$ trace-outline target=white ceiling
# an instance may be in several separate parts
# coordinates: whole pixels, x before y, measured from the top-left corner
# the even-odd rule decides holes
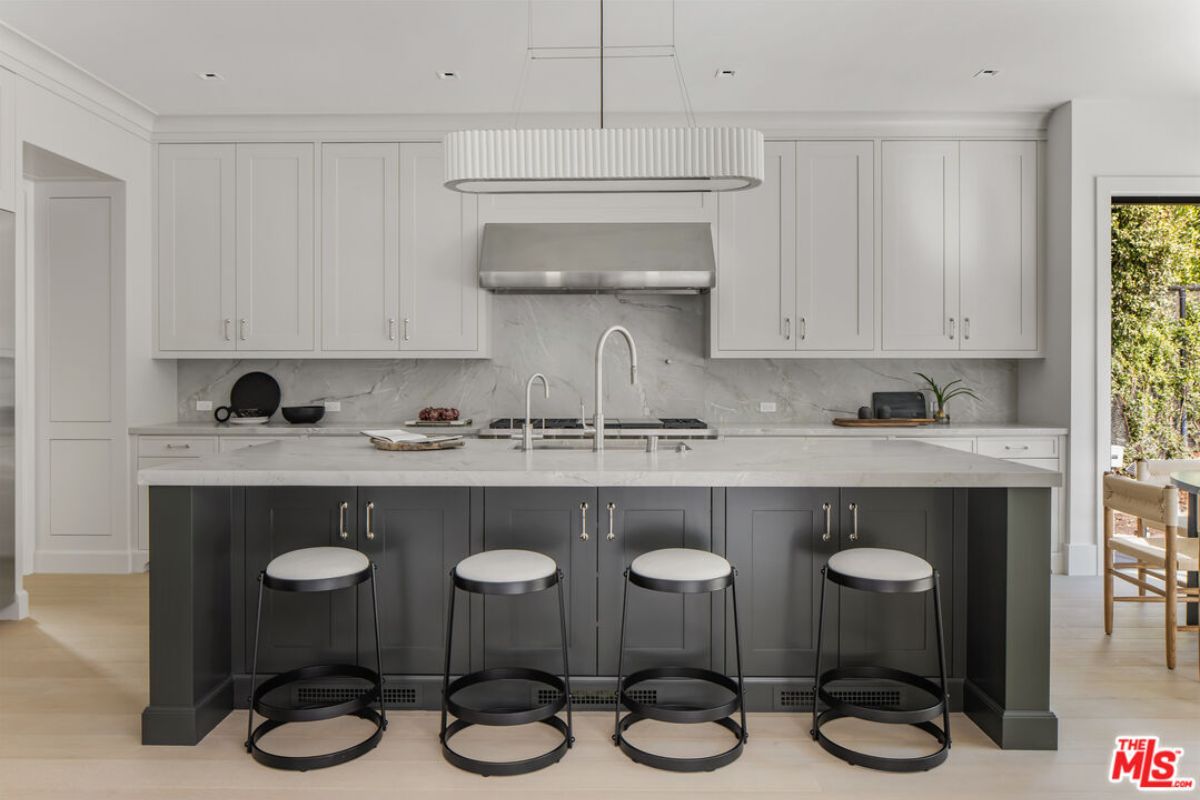
[[[674,112],[683,108],[668,47],[673,44],[696,112],[789,112],[822,111],[919,112],[1040,111],[1074,98],[1170,96],[1200,98],[1200,0],[676,0],[606,0],[606,38],[614,48],[608,61],[606,96],[609,109]],[[595,49],[598,4],[593,0],[275,0],[0,0],[0,20],[159,114],[351,113],[364,114],[565,112],[593,110],[597,102]],[[529,46],[581,49],[553,52],[573,57],[527,60]],[[458,70],[459,80],[437,80],[436,70]],[[1001,70],[995,78],[972,78],[984,66]],[[196,76],[203,71],[219,72],[225,80],[205,82]],[[733,79],[715,78],[717,68],[735,68]],[[635,52],[659,57],[619,58]]]

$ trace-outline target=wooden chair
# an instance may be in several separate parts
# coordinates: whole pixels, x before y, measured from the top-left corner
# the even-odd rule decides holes
[[[1134,476],[1139,480],[1164,485],[1171,485],[1170,478],[1171,473],[1185,471],[1200,471],[1200,459],[1138,459],[1132,464]],[[1145,535],[1145,526],[1139,521],[1138,526],[1139,535]],[[1146,590],[1139,587],[1139,596],[1146,596]],[[1145,576],[1144,571],[1140,571],[1139,576],[1144,580]]]
[[[1114,602],[1150,602],[1165,603],[1166,658],[1168,669],[1174,669],[1176,664],[1176,639],[1178,630],[1200,631],[1200,626],[1178,625],[1178,602],[1200,603],[1200,589],[1189,589],[1179,577],[1180,570],[1200,570],[1199,540],[1187,538],[1179,520],[1179,493],[1175,487],[1136,480],[1119,474],[1105,474],[1104,479],[1104,624],[1106,634],[1112,634]],[[1114,515],[1118,512],[1130,515],[1138,519],[1138,531],[1133,535],[1114,533]],[[1114,577],[1138,586],[1139,596],[1114,597]],[[1114,552],[1134,559],[1130,562],[1114,563]]]

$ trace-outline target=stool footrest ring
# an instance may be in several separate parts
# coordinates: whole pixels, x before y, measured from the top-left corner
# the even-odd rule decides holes
[[[252,695],[253,711],[269,720],[281,723],[326,720],[357,713],[378,702],[382,694],[382,682],[377,672],[361,666],[345,665],[311,665],[275,675],[254,688]],[[293,683],[325,678],[353,678],[368,681],[371,685],[355,696],[341,703],[298,707],[277,705],[268,702],[263,698],[270,693]]]
[[[678,724],[694,724],[720,721],[735,712],[740,707],[740,696],[738,684],[727,676],[711,670],[691,667],[658,667],[638,671],[627,676],[621,687],[619,700],[632,713],[643,718]],[[643,703],[630,696],[629,689],[636,684],[659,679],[686,679],[706,682],[728,691],[733,696],[729,701],[715,706],[667,705]]]
[[[247,743],[247,747],[255,761],[269,767],[297,771],[305,771],[338,765],[355,759],[375,748],[381,739],[385,724],[381,716],[373,708],[365,708],[350,714],[374,723],[375,729],[372,734],[357,744],[333,753],[305,756],[288,756],[271,753],[260,748],[258,743],[266,734],[287,724],[286,721],[267,719],[256,727]]]
[[[463,719],[456,720],[448,726],[441,743],[443,756],[449,763],[461,769],[487,777],[495,775],[508,776],[525,774],[542,769],[560,761],[573,743],[567,724],[555,715],[538,721],[553,728],[559,732],[563,738],[561,743],[546,753],[526,759],[502,762],[492,762],[467,757],[453,750],[448,741],[455,735],[474,724]]]
[[[712,771],[730,764],[740,756],[744,748],[746,738],[745,733],[741,726],[731,718],[727,717],[711,721],[732,733],[736,739],[736,744],[728,750],[711,756],[693,757],[677,757],[658,755],[641,749],[631,744],[625,739],[624,734],[630,727],[648,717],[632,712],[621,719],[618,732],[615,738],[618,746],[632,761],[659,769],[677,772],[691,772]]]
[[[523,668],[496,667],[466,674],[450,683],[446,693],[446,705],[448,712],[459,720],[470,724],[490,726],[510,726],[549,721],[565,707],[567,698],[565,684],[561,678],[545,671]],[[552,701],[532,708],[510,709],[476,709],[454,701],[454,695],[461,690],[483,683],[502,680],[524,680],[542,684],[558,691],[560,696]]]
[[[880,666],[863,665],[835,668],[822,673],[818,680],[818,697],[821,703],[841,716],[888,724],[918,724],[939,718],[943,713],[947,700],[940,686],[925,678],[906,671]],[[827,688],[826,683],[848,679],[886,680],[918,689],[933,698],[933,703],[918,708],[900,709],[882,709],[854,703],[835,697]]]
[[[828,738],[821,729],[825,723],[848,716],[830,708],[818,715],[813,736],[823,749],[838,758],[852,765],[861,766],[877,770],[895,772],[913,772],[930,770],[944,762],[948,756],[950,745],[949,737],[939,728],[931,722],[910,723],[915,727],[927,733],[940,743],[940,748],[931,754],[915,757],[893,757],[873,755],[852,750]]]

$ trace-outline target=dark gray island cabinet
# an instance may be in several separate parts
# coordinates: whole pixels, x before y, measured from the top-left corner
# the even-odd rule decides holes
[[[487,549],[527,548],[553,557],[565,574],[571,662],[579,709],[611,707],[626,566],[640,553],[664,547],[706,548],[726,555],[736,567],[750,711],[811,709],[821,566],[839,548],[880,546],[907,550],[928,559],[940,572],[953,701],[1003,747],[1055,748],[1057,722],[1049,709],[1049,557],[1050,493],[1048,488],[589,486],[272,486],[152,485],[149,502],[155,555],[151,572],[151,698],[142,720],[146,744],[194,744],[235,707],[245,707],[259,573],[275,555],[306,546],[356,547],[376,562],[387,700],[391,709],[438,707],[450,570],[464,556]],[[306,596],[267,592],[259,673],[274,673],[308,663],[370,662],[373,654],[369,587]],[[935,676],[937,659],[929,595],[871,595],[829,587],[823,665],[876,662]],[[626,671],[657,663],[688,664],[734,671],[732,607],[725,595],[667,595],[631,588]],[[557,603],[542,593],[518,597],[472,597],[456,610],[454,672],[508,664],[558,670]],[[896,688],[867,686],[854,689],[885,705],[905,701]],[[310,699],[328,700],[344,687],[311,687]]]

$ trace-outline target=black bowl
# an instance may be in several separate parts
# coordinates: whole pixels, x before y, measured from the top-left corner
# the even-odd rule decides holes
[[[305,406],[298,406],[284,407],[281,409],[283,416],[287,422],[294,424],[314,424],[318,422],[323,418],[326,408],[322,405],[307,405]]]

